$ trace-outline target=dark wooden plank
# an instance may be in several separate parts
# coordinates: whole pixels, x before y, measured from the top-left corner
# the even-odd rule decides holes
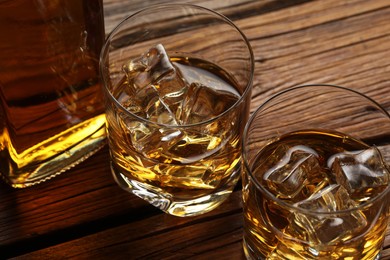
[[[127,16],[132,14],[139,10],[140,10],[154,4],[177,3],[189,3],[205,7],[221,13],[233,20],[238,20],[245,17],[257,16],[266,13],[290,7],[291,6],[297,6],[303,3],[313,1],[311,0],[292,0],[288,1],[274,0],[264,0],[260,1],[256,0],[232,0],[220,1],[198,0],[147,0],[149,1],[139,0],[126,1],[120,0],[104,0],[105,22],[106,32],[110,32],[119,22]]]
[[[193,217],[181,218],[162,213],[118,226],[80,238],[73,240],[18,257],[18,259],[39,259],[51,257],[57,258],[70,257],[76,257],[79,259],[86,259],[103,257],[108,256],[116,256],[120,257],[129,256],[136,258],[155,259],[169,257],[179,258],[193,256],[211,251],[218,248],[226,246],[230,244],[240,243],[241,239],[242,216],[241,211],[241,191],[235,191],[231,197],[215,210],[201,216]],[[209,240],[203,245],[204,240]]]
[[[390,62],[386,57],[390,57],[390,50],[388,43],[390,39],[388,18],[390,14],[390,2],[385,0],[373,1],[345,1],[330,0],[311,2],[295,7],[266,14],[258,19],[244,19],[236,22],[248,37],[252,45],[256,61],[255,80],[252,104],[253,109],[262,103],[267,97],[290,86],[313,83],[326,83],[346,86],[363,92],[380,102],[390,112],[390,103],[388,96],[390,89],[390,74],[388,73]]]
[[[135,258],[146,259],[210,259],[210,257],[217,259],[244,259],[242,248],[242,223],[241,200],[241,192],[236,190],[228,200],[215,210],[201,216],[185,218],[180,218],[160,213],[137,220],[130,220],[126,223],[118,223],[113,227],[109,228],[71,240],[19,256],[15,259],[44,259],[48,258],[61,259],[67,257],[80,259],[103,258],[111,257],[118,259],[128,256]],[[389,259],[390,255],[390,229],[385,240],[382,259]],[[390,146],[380,147],[386,160],[390,159]]]
[[[78,237],[129,221],[136,220],[151,213],[157,212],[154,208],[142,200],[120,189],[114,181],[110,173],[107,147],[88,160],[82,163],[71,170],[52,180],[27,189],[12,189],[3,184],[0,188],[0,251],[3,255],[15,255]],[[133,212],[141,212],[138,216]]]

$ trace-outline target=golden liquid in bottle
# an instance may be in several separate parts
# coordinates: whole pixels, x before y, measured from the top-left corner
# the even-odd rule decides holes
[[[0,170],[2,177],[14,187],[26,187],[46,180],[62,172],[88,157],[102,147],[105,138],[103,105],[98,72],[98,57],[104,38],[103,9],[101,0],[90,1],[86,0],[54,1],[19,0],[15,1],[0,1],[0,32],[4,39],[0,43],[0,117],[1,121],[0,132]]]

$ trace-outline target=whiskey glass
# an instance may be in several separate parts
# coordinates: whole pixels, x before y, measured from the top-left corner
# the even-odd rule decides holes
[[[244,251],[247,259],[378,259],[380,254],[389,220],[389,182],[390,178],[388,137],[390,133],[390,117],[387,111],[372,99],[361,93],[344,87],[328,85],[305,85],[291,88],[277,94],[270,98],[255,111],[249,120],[244,132],[243,149],[244,172],[243,173]]]
[[[241,168],[241,143],[243,127],[248,119],[254,66],[252,50],[248,41],[242,32],[226,17],[209,9],[189,4],[167,4],[153,6],[142,10],[126,18],[110,33],[101,54],[100,66],[105,95],[108,140],[110,149],[112,174],[120,187],[147,201],[167,213],[178,216],[192,216],[210,211],[226,200],[240,178]]]

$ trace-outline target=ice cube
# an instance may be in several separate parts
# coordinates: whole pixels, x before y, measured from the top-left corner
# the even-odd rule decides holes
[[[171,126],[177,126],[181,124],[192,124],[210,119],[222,113],[234,104],[238,99],[240,95],[217,89],[213,89],[198,82],[189,84],[183,76],[179,63],[172,63],[163,46],[158,44],[139,57],[126,63],[123,67],[126,76],[125,89],[120,95],[118,100],[131,112],[150,121]],[[150,158],[163,162],[172,161],[178,161],[185,164],[200,160],[216,152],[228,142],[234,119],[229,121],[229,125],[220,126],[218,131],[214,129],[225,121],[218,120],[217,124],[209,124],[200,130],[195,128],[193,133],[178,127],[174,128],[159,126],[143,122],[128,122],[124,129],[130,133],[132,145],[139,152]],[[182,69],[189,67],[182,65]],[[219,88],[226,85],[221,84]]]
[[[160,123],[177,125],[175,113],[181,103],[182,97],[187,89],[187,84],[181,75],[179,70],[175,68],[164,48],[160,43],[139,57],[130,61],[122,66],[127,78],[127,88],[125,92],[129,93],[126,103],[127,107],[131,112],[136,111],[141,116],[151,121]]]
[[[173,145],[177,145],[183,138],[184,133],[180,130],[169,128],[164,129],[160,127],[156,126],[152,126],[140,121],[128,119],[126,122],[122,123],[122,129],[127,133],[126,137],[128,142],[132,145],[133,149],[146,158],[163,163],[170,163],[175,160],[177,161],[178,159],[172,156],[169,152],[169,148]]]
[[[149,86],[155,83],[160,79],[166,75],[174,73],[175,70],[169,59],[164,48],[160,43],[154,47],[150,48],[146,53],[135,59],[131,60],[127,63],[123,65],[123,69],[131,86],[138,90]]]
[[[161,99],[172,112],[175,116],[177,118],[176,114],[180,112],[177,111],[181,108],[182,102],[188,90],[189,85],[186,80],[182,76],[180,70],[173,65],[174,69],[171,73],[167,74],[159,80],[152,85],[154,89],[158,92],[158,94]]]
[[[353,208],[357,204],[349,198],[349,194],[344,187],[338,184],[331,184],[314,193],[308,198],[299,202],[295,203],[294,206],[306,209],[313,211],[322,212],[331,212]]]
[[[182,110],[178,113],[179,115],[178,119],[181,124],[192,124],[206,121],[215,117],[221,114],[236,103],[239,97],[230,92],[219,90],[213,89],[198,82],[193,82],[189,87],[182,102],[181,107]]]
[[[286,233],[294,237],[297,236],[301,237],[313,244],[325,244],[341,242],[357,236],[365,228],[368,223],[363,213],[358,209],[337,214],[336,211],[354,209],[358,204],[350,198],[348,192],[343,186],[336,184],[332,184],[313,194],[308,198],[302,201],[295,203],[294,206],[312,211],[315,214],[309,214],[297,212],[293,214],[290,224],[286,229]],[[335,212],[334,214],[320,214],[323,213],[331,213]]]
[[[303,145],[297,145],[292,147],[284,146],[277,147],[271,156],[260,166],[262,169],[259,168],[255,171],[259,170],[265,172],[262,179],[265,181],[268,188],[276,197],[294,202],[301,200],[310,196],[312,193],[321,188],[329,182],[326,174],[319,163],[319,156],[315,150]]]
[[[358,201],[365,201],[370,199],[381,193],[389,184],[390,173],[384,162],[382,155],[376,147],[371,147],[371,148],[361,151],[339,153],[329,158],[327,166],[331,168],[337,182],[346,188],[352,198]]]

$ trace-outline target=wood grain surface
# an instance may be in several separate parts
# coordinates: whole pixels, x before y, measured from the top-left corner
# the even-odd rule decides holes
[[[165,214],[140,199],[120,189],[115,183],[110,172],[108,147],[106,147],[89,159],[67,172],[52,180],[30,188],[18,190],[12,189],[4,183],[0,183],[0,259],[186,259],[244,259],[242,248],[242,226],[241,193],[239,184],[229,199],[214,211],[198,217],[180,218]],[[165,2],[188,2],[214,9],[232,19],[249,39],[255,55],[255,77],[251,112],[272,95],[291,86],[315,83],[335,84],[361,91],[377,101],[390,113],[390,0],[369,0],[269,1],[253,1],[235,0],[219,1],[193,0],[174,1],[170,0],[154,1],[135,0],[131,1],[113,0],[104,0],[106,33],[112,30],[121,19],[148,5]],[[390,259],[390,230],[385,241],[381,259]],[[390,158],[390,141],[388,136],[380,140],[386,159]]]

